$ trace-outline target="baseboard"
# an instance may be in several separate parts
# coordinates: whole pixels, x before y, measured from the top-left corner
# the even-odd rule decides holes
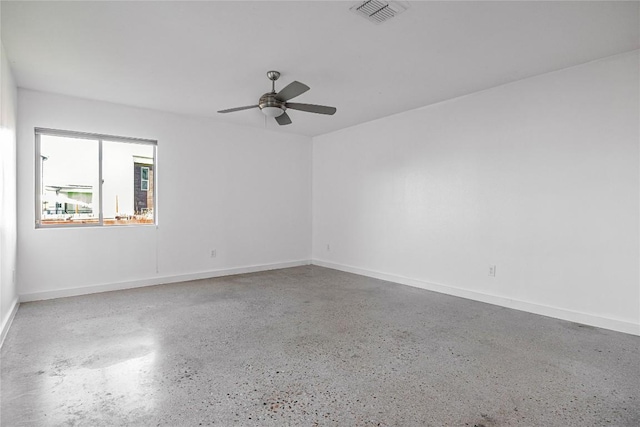
[[[602,317],[580,312],[518,300],[510,299],[505,297],[472,291],[440,284],[423,281],[360,268],[321,260],[314,259],[311,263],[315,265],[365,276],[406,285],[486,303],[536,314],[621,332],[640,336],[640,324]]]
[[[2,321],[2,325],[0,339],[0,348],[2,348],[6,336],[18,310],[20,302],[19,303],[19,298],[15,298],[8,313]]]
[[[279,269],[287,268],[311,264],[311,260],[300,260],[294,261],[278,263],[246,266],[226,269],[213,270],[186,274],[166,276],[161,276],[138,280],[89,286],[80,288],[71,288],[52,291],[37,292],[24,294],[20,295],[20,302],[28,302],[82,295],[143,287],[187,281],[249,273]]]

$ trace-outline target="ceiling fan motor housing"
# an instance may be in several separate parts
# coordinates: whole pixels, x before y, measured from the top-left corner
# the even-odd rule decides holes
[[[279,101],[276,97],[276,93],[266,93],[260,97],[259,102],[259,107],[265,115],[272,117],[277,117],[283,114],[286,111],[285,102]]]

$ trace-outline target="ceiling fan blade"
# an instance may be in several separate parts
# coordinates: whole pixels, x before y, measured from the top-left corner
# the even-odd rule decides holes
[[[311,89],[306,85],[297,81],[294,81],[285,87],[279,92],[276,95],[276,99],[283,102],[298,96]]]
[[[286,107],[291,109],[320,114],[333,115],[337,111],[335,107],[331,107],[327,106],[311,104],[295,103],[285,103]]]
[[[292,122],[289,116],[285,111],[283,114],[275,118],[279,125],[287,125],[292,123]]]
[[[218,113],[227,113],[244,110],[255,108],[259,107],[257,106],[259,105],[253,105],[251,106],[247,106],[239,107],[223,110],[218,111]]]

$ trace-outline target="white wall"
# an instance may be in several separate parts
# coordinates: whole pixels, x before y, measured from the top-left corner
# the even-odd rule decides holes
[[[532,78],[314,138],[313,145],[313,257],[315,263],[562,318],[640,334],[639,219],[639,62],[638,51]],[[496,277],[488,277],[488,266],[497,265]]]
[[[0,344],[3,339],[17,307],[18,297],[15,278],[17,246],[16,205],[16,125],[17,91],[3,46],[0,43],[0,186],[0,322]]]
[[[224,124],[211,119],[189,117],[19,89],[18,140],[18,273],[21,298],[26,300],[68,295],[200,277],[208,277],[223,273],[308,263],[311,249],[311,142],[310,138]],[[159,229],[146,226],[69,229],[34,229],[34,127],[40,127],[153,139],[158,140],[157,167]],[[212,248],[217,250],[217,258],[210,257]]]

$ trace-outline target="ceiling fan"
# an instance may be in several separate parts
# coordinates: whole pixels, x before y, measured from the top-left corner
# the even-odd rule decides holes
[[[218,111],[218,113],[228,113],[255,108],[259,108],[266,117],[274,117],[279,125],[287,125],[293,123],[285,110],[290,109],[320,114],[333,115],[337,109],[333,107],[311,104],[296,103],[286,102],[304,93],[310,89],[308,86],[302,83],[295,81],[286,86],[279,92],[275,92],[275,82],[280,76],[280,72],[276,71],[268,71],[267,76],[272,82],[272,91],[261,96],[257,105],[253,105],[234,108]]]

